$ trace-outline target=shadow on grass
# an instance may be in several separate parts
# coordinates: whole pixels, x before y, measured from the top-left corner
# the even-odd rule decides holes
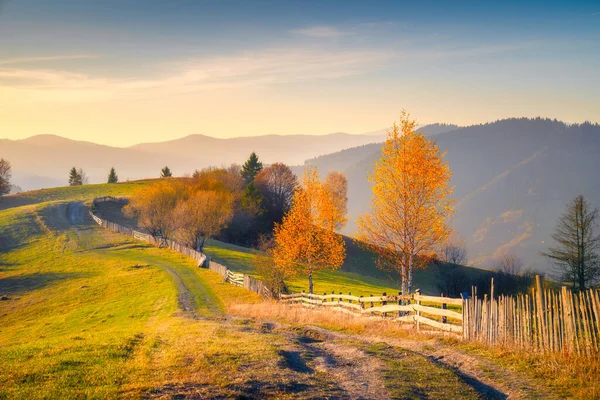
[[[64,280],[83,277],[85,274],[71,273],[35,273],[33,274],[23,275],[0,278],[0,293],[4,295],[20,295],[37,290]]]

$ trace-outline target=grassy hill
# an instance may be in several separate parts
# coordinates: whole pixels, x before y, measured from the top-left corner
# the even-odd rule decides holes
[[[137,397],[154,393],[168,395],[183,377],[197,385],[212,385],[226,396],[237,393],[227,388],[221,374],[236,375],[239,364],[260,362],[276,356],[276,349],[254,333],[241,331],[237,326],[225,326],[220,322],[224,311],[234,298],[248,303],[259,299],[254,294],[225,283],[213,272],[197,268],[191,260],[170,250],[159,249],[98,227],[89,219],[79,226],[72,225],[66,217],[69,203],[60,201],[42,202],[48,198],[55,199],[59,192],[70,198],[81,199],[98,189],[82,187],[82,190],[64,188],[34,195],[29,193],[27,198],[38,203],[0,210],[0,357],[2,364],[0,371],[0,398],[113,398],[119,396]],[[123,185],[111,194],[122,194],[136,185]],[[181,311],[181,302],[188,304],[186,312]],[[219,374],[214,369],[214,363],[219,363]]]
[[[458,393],[467,398],[477,398],[477,391],[450,369],[438,365],[425,356],[388,345],[353,344],[346,339],[314,339],[318,332],[311,333],[300,327],[273,329],[273,324],[226,316],[228,308],[237,303],[247,304],[259,301],[258,295],[223,282],[219,274],[197,267],[192,260],[168,249],[161,249],[103,229],[91,220],[81,202],[99,195],[128,195],[148,183],[137,183],[53,189],[11,197],[0,212],[0,379],[0,398],[138,398],[142,397],[247,398],[352,398],[358,396],[376,371],[358,372],[361,365],[375,362],[384,369],[379,386],[399,395],[422,389],[443,397]],[[215,255],[242,270],[251,264],[252,251],[214,241],[209,248]],[[354,282],[364,293],[382,290],[382,280],[361,279],[357,274]],[[331,286],[351,283],[352,272],[331,276]],[[356,363],[343,354],[361,354],[366,363]],[[414,370],[398,384],[396,376],[407,369]],[[332,363],[319,365],[319,357]]]

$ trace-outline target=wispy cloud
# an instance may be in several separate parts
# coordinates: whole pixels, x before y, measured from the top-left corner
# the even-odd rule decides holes
[[[89,55],[59,55],[55,56],[47,56],[27,57],[15,58],[0,60],[0,65],[8,65],[21,64],[42,62],[61,61],[67,60],[86,59],[90,59],[97,58],[97,56]]]
[[[26,91],[29,99],[77,101],[137,94],[148,95],[150,91],[158,91],[162,94],[168,94],[208,90],[299,82],[323,79],[336,79],[363,73],[384,63],[393,56],[388,52],[367,50],[350,50],[308,49],[299,48],[295,49],[270,49],[233,55],[199,59],[190,59],[161,65],[162,74],[155,77],[142,77],[134,79],[118,79],[71,72],[66,70],[0,67],[0,86],[3,90],[10,89],[14,94],[18,91]]]
[[[351,33],[347,31],[343,31],[333,27],[327,26],[315,26],[307,28],[292,30],[291,32],[297,35],[299,35],[314,38],[338,38],[349,34]]]

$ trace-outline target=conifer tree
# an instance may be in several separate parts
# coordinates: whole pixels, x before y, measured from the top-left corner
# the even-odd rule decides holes
[[[83,184],[82,176],[81,176],[79,171],[74,167],[70,170],[69,179],[69,186],[78,186]]]
[[[108,176],[108,178],[107,183],[112,184],[118,183],[119,180],[115,170],[114,167],[112,167]]]
[[[592,209],[587,201],[583,196],[579,195],[567,205],[566,211],[560,218],[557,224],[556,229],[552,236],[555,242],[555,246],[550,248],[548,253],[542,253],[553,261],[557,268],[557,277],[564,282],[570,282],[581,291],[586,291],[600,276],[600,235],[595,233],[599,212],[597,208]]]
[[[161,174],[160,177],[163,178],[167,178],[172,177],[172,173],[168,166],[166,166],[161,170]]]
[[[260,162],[258,157],[255,152],[252,152],[248,159],[242,167],[241,174],[247,184],[254,180],[255,176],[262,170],[263,166],[262,162]]]

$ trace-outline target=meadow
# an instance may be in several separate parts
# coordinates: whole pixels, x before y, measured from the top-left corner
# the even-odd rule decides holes
[[[142,397],[241,398],[354,398],[358,397],[423,398],[500,398],[507,394],[552,398],[555,393],[546,389],[536,371],[551,374],[548,365],[536,367],[532,358],[522,357],[516,367],[506,367],[507,353],[499,354],[427,334],[418,334],[388,321],[360,320],[286,307],[274,302],[266,302],[253,293],[223,282],[219,274],[197,267],[193,261],[171,250],[158,248],[106,230],[93,223],[85,207],[77,207],[83,214],[73,222],[70,218],[72,206],[101,195],[124,196],[144,187],[148,182],[133,182],[114,185],[86,185],[81,187],[52,189],[5,198],[0,209],[0,270],[0,398],[138,398]],[[349,248],[349,254],[354,254],[341,271],[320,273],[315,280],[317,291],[351,292],[357,295],[395,291],[393,281],[365,261],[369,256],[357,248]],[[205,251],[231,269],[252,274],[252,263],[256,251],[212,240]],[[585,364],[554,385],[563,385],[558,393],[586,398],[597,393],[595,387],[585,389],[581,376],[594,376],[595,367]],[[288,282],[291,290],[306,290],[305,278],[299,277]],[[419,278],[421,287],[433,286],[430,269]],[[588,371],[586,375],[577,374],[584,368]]]

